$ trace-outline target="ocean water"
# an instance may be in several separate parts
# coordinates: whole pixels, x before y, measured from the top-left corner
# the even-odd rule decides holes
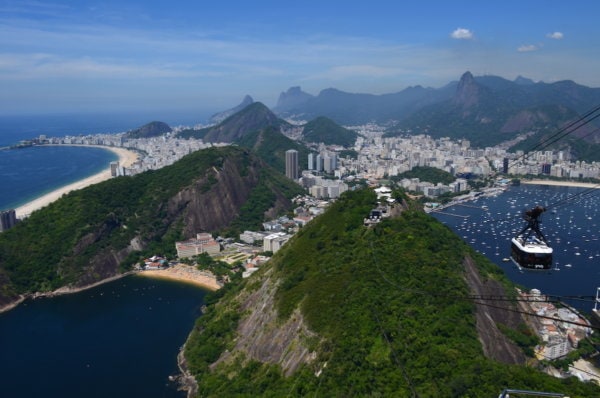
[[[0,187],[0,210],[14,208],[26,203],[48,192],[95,174],[109,167],[110,162],[119,159],[116,154],[106,149],[89,147],[50,146],[5,150],[0,150]]]
[[[504,270],[508,278],[528,289],[537,288],[545,294],[564,296],[587,296],[564,301],[585,312],[590,312],[594,305],[592,297],[600,285],[600,188],[585,195],[579,195],[585,188],[528,185],[516,187],[511,187],[504,193],[495,197],[486,198],[445,209],[443,214],[431,213],[439,220],[446,224],[475,249],[487,257]],[[521,216],[523,211],[538,205],[545,206],[549,208],[542,216],[541,229],[553,250],[553,268],[546,271],[521,270],[512,262],[505,262],[501,259],[510,257],[510,239],[524,228],[526,223]]]
[[[0,397],[58,397],[65,398],[96,397],[184,397],[175,384],[169,381],[169,376],[178,373],[176,357],[200,312],[206,292],[194,285],[135,276],[130,276],[75,294],[27,301],[16,308],[0,315]]]
[[[0,316],[0,397],[133,397],[137,396],[160,397],[184,397],[167,377],[177,373],[176,357],[200,312],[206,290],[182,283],[133,277],[128,277],[76,294],[28,301]],[[0,210],[16,207],[57,188],[87,177],[107,168],[118,157],[112,152],[100,148],[58,146],[54,147],[33,147],[15,150],[0,150]],[[40,135],[57,136],[127,131],[155,119],[137,116],[117,118],[98,115],[61,116],[0,117],[0,147],[14,144]]]

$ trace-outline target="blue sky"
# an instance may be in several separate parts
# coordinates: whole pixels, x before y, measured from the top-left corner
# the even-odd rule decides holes
[[[0,0],[0,114],[61,113],[100,111],[181,110],[220,110],[235,106],[246,93],[269,106],[275,105],[279,93],[294,85],[314,95],[329,86],[351,92],[380,93],[396,92],[412,85],[439,87],[459,78],[467,69],[476,75],[491,74],[513,79],[519,75],[548,82],[569,79],[588,86],[600,87],[600,26],[597,22],[600,6],[598,1],[401,1],[209,1],[66,1]]]

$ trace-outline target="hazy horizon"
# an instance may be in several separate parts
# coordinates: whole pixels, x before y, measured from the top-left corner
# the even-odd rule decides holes
[[[600,61],[593,38],[600,36],[600,29],[594,19],[600,4],[587,4],[585,9],[568,4],[538,0],[525,2],[509,1],[491,4],[473,1],[403,3],[383,1],[367,2],[304,2],[290,5],[277,1],[211,3],[209,7],[196,2],[170,4],[159,2],[106,0],[73,2],[62,0],[46,2],[5,0],[0,5],[0,80],[4,89],[0,92],[0,108],[3,115],[106,112],[136,112],[147,111],[176,112],[199,109],[206,114],[234,107],[246,94],[270,107],[275,106],[279,93],[295,85],[313,95],[331,87],[347,92],[376,94],[393,93],[415,85],[438,88],[459,78],[467,70],[477,76],[494,75],[513,80],[520,75],[537,81],[552,82],[568,79],[590,87],[600,87]]]

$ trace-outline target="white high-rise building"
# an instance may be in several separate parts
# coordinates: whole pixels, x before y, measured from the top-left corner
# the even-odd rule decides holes
[[[298,151],[291,149],[286,151],[286,176],[295,181],[298,177]]]

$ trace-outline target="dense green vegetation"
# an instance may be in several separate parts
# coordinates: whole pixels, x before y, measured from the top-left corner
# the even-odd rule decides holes
[[[358,152],[354,150],[343,150],[338,153],[338,157],[340,158],[344,158],[348,157],[352,159],[358,159]]]
[[[223,232],[226,236],[237,237],[245,230],[261,230],[260,223],[265,219],[264,215],[265,211],[273,206],[278,199],[278,194],[281,195],[279,199],[286,198],[288,199],[306,193],[302,187],[281,174],[274,173],[270,170],[261,170],[262,175],[258,184],[252,191],[249,198],[240,209],[240,214]]]
[[[307,123],[304,127],[302,135],[304,141],[318,143],[322,142],[328,145],[340,145],[346,147],[354,145],[358,136],[356,132],[345,128],[339,125],[329,118],[321,116]]]
[[[446,227],[421,211],[406,209],[399,218],[386,220],[371,229],[363,227],[363,218],[375,203],[375,195],[367,189],[344,194],[325,214],[302,229],[288,245],[278,252],[268,265],[278,282],[274,293],[281,324],[294,315],[299,308],[308,326],[317,335],[304,341],[308,348],[318,353],[315,362],[304,366],[287,378],[277,364],[264,364],[233,351],[236,337],[234,331],[244,314],[235,298],[242,289],[251,290],[261,283],[267,272],[257,274],[210,304],[206,314],[199,319],[188,343],[186,353],[192,372],[196,374],[202,396],[356,396],[495,397],[505,388],[524,388],[568,393],[572,397],[597,396],[600,392],[597,386],[581,383],[574,379],[558,380],[529,367],[501,364],[485,358],[475,329],[474,306],[468,301],[451,298],[469,293],[464,277],[463,258],[468,255],[474,258],[485,278],[502,279],[501,270],[473,251]],[[209,368],[226,349],[235,359]]]
[[[226,160],[233,162],[241,176],[251,162],[260,169],[260,181],[253,188],[244,208],[240,209],[238,219],[233,221],[233,228],[258,227],[264,218],[264,214],[278,199],[282,201],[295,195],[300,188],[280,174],[264,165],[246,150],[234,147],[210,148],[192,153],[171,166],[130,177],[115,178],[66,195],[59,200],[36,212],[16,227],[0,235],[0,276],[5,273],[10,279],[10,284],[4,283],[1,291],[5,297],[9,294],[52,290],[67,284],[77,282],[84,272],[97,272],[90,269],[90,260],[101,254],[108,256],[127,248],[136,236],[143,244],[145,252],[131,252],[122,265],[122,270],[138,261],[142,254],[162,254],[173,258],[175,254],[174,242],[183,238],[182,234],[184,222],[182,209],[169,208],[170,200],[183,189],[190,186],[196,181],[205,179],[199,191],[206,193],[217,181],[208,177],[213,175],[212,170],[221,168]],[[277,193],[269,192],[269,188],[276,189]]]
[[[299,170],[304,170],[307,168],[309,149],[305,146],[291,139],[280,133],[278,128],[272,127],[267,128],[248,133],[236,141],[236,144],[248,148],[252,150],[268,164],[283,173],[285,173],[285,152],[290,149],[294,149],[298,151]]]
[[[437,168],[426,166],[417,166],[412,169],[408,171],[402,173],[395,176],[389,178],[394,181],[399,181],[405,178],[411,179],[412,178],[418,178],[422,181],[430,182],[434,184],[441,183],[446,185],[451,183],[455,181],[455,177],[451,174],[443,170]]]
[[[168,133],[172,131],[171,127],[167,124],[163,122],[157,121],[153,121],[139,128],[127,132],[126,137],[129,138],[147,138],[160,136],[164,134]]]

